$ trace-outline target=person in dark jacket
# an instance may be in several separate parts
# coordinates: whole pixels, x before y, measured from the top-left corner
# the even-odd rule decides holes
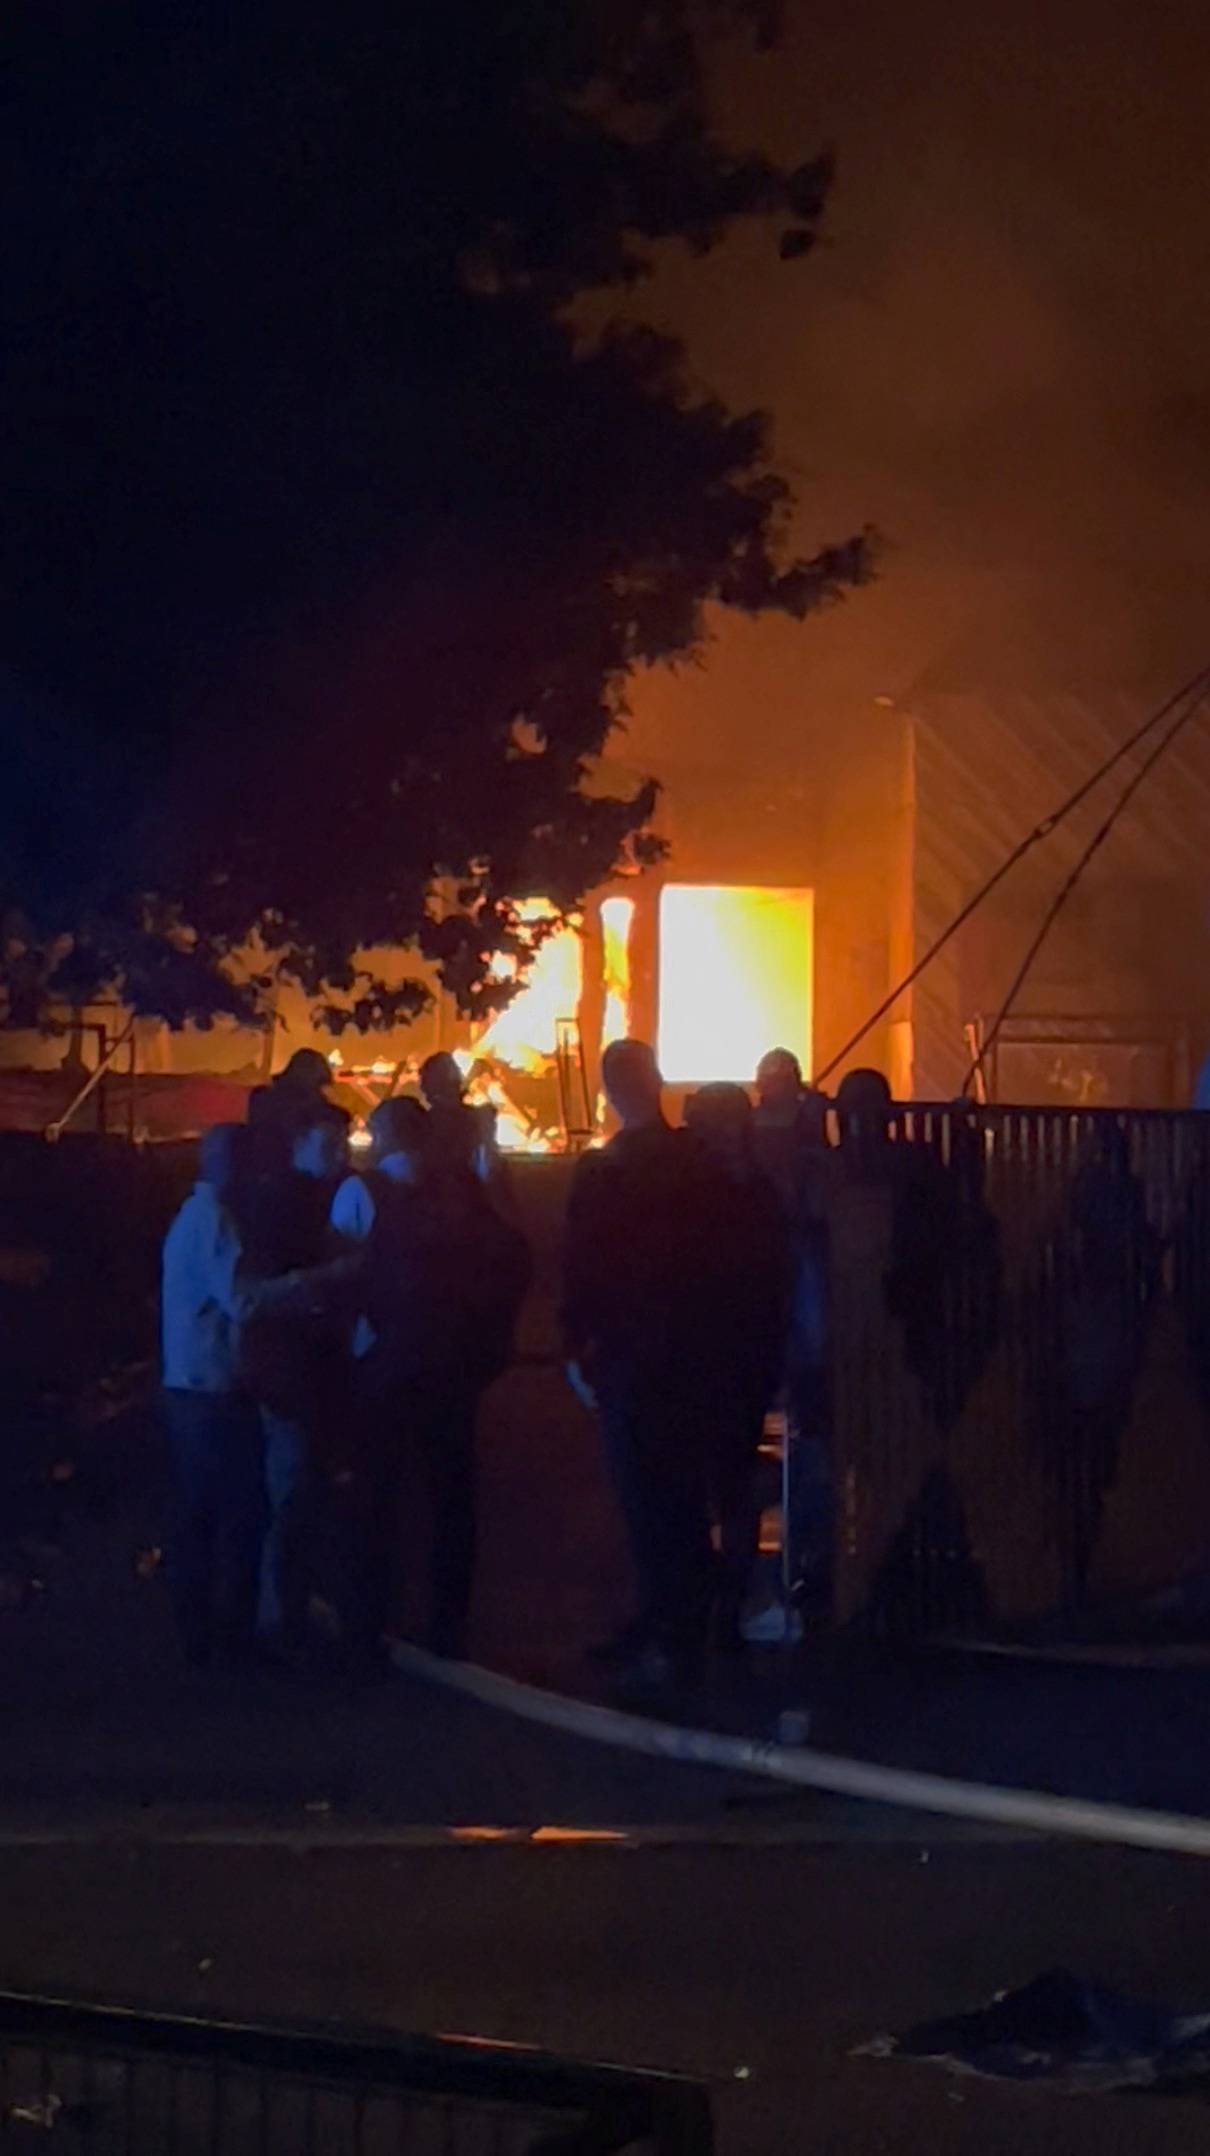
[[[435,1161],[440,1153],[449,1161],[477,1170],[479,1149],[487,1141],[490,1125],[466,1100],[462,1075],[455,1057],[447,1051],[438,1051],[425,1059],[418,1072],[419,1085],[430,1120],[429,1143],[431,1158]]]
[[[752,1142],[757,1164],[780,1192],[787,1215],[793,1213],[800,1202],[804,1163],[826,1146],[826,1096],[804,1083],[798,1059],[786,1048],[772,1048],[761,1059],[755,1075],[756,1103],[753,1117]]]
[[[785,1048],[774,1048],[763,1056],[756,1071],[755,1159],[777,1188],[790,1238],[792,1274],[785,1372],[787,1423],[784,1497],[787,1579],[826,1593],[832,1545],[829,1211],[838,1158],[828,1145],[826,1095],[804,1084],[798,1060]]]
[[[695,1402],[700,1438],[706,1450],[713,1510],[718,1532],[718,1579],[714,1618],[716,1644],[731,1649],[741,1644],[740,1619],[758,1549],[759,1515],[756,1494],[758,1456],[766,1413],[775,1402],[783,1377],[792,1274],[790,1231],[779,1193],[757,1164],[753,1140],[753,1112],[747,1092],[739,1084],[716,1083],[703,1086],[687,1103],[685,1124],[718,1171],[713,1192],[715,1218],[707,1224],[706,1300],[698,1359],[686,1376]]]
[[[248,1326],[243,1349],[246,1383],[259,1404],[265,1440],[265,1478],[270,1516],[262,1569],[260,1629],[265,1642],[292,1656],[304,1644],[310,1595],[317,1578],[319,1527],[316,1500],[324,1473],[331,1467],[330,1446],[345,1405],[347,1315],[339,1294],[354,1264],[329,1272],[330,1293],[302,1315],[268,1316]],[[346,1159],[348,1117],[335,1106],[317,1097],[308,1110],[300,1109],[285,1173],[262,1175],[249,1203],[250,1260],[257,1274],[270,1279],[331,1264],[336,1254],[328,1225],[332,1201]]]
[[[501,1217],[469,1164],[450,1157],[441,1135],[434,1137],[432,1117],[399,1114],[391,1119],[389,1138],[395,1171],[371,1177],[372,1214],[368,1232],[359,1332],[365,1348],[357,1361],[361,1396],[376,1434],[367,1505],[368,1547],[362,1624],[372,1643],[390,1621],[401,1489],[410,1456],[417,1460],[427,1483],[432,1528],[428,1644],[434,1652],[456,1659],[465,1654],[477,1536],[475,1446],[479,1404],[485,1390],[509,1365],[517,1316],[531,1277],[530,1255],[523,1235]]]
[[[487,1190],[498,1211],[515,1221],[515,1201],[510,1179],[497,1142],[495,1109],[489,1105],[472,1105],[466,1098],[462,1074],[454,1054],[441,1050],[426,1058],[417,1075],[429,1118],[427,1151],[434,1164],[440,1159],[448,1166],[468,1166]]]
[[[268,1177],[284,1175],[289,1169],[292,1139],[276,1088],[269,1083],[251,1088],[247,1106],[247,1170],[245,1181],[247,1190],[252,1191]]]
[[[603,1149],[586,1153],[577,1165],[567,1214],[562,1318],[569,1373],[580,1396],[595,1398],[608,1462],[628,1536],[636,1578],[638,1606],[633,1622],[598,1651],[636,1680],[658,1682],[670,1674],[691,1675],[704,1643],[714,1583],[709,1536],[707,1459],[687,1374],[699,1363],[708,1316],[708,1243],[716,1217],[717,1176],[688,1132],[671,1129],[662,1112],[662,1082],[653,1050],[632,1039],[610,1043],[602,1061],[603,1086],[622,1127]]]
[[[303,1048],[294,1052],[282,1070],[272,1082],[271,1089],[285,1118],[299,1125],[307,1122],[312,1112],[325,1104],[332,1073],[326,1057],[317,1049]]]

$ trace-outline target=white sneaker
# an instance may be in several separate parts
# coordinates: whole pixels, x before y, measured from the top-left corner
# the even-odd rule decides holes
[[[775,1602],[747,1613],[742,1617],[740,1627],[743,1638],[750,1644],[776,1644],[801,1641],[804,1629],[802,1617],[798,1609]]]

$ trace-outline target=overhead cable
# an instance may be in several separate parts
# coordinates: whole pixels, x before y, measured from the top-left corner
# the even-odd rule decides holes
[[[1055,895],[1027,949],[985,1039],[980,1044],[963,1084],[963,1093],[968,1093],[977,1076],[983,1071],[1046,938],[1078,882],[1135,794],[1189,720],[1201,709],[1210,690],[1209,683],[1179,712],[1123,789],[1115,805],[1089,841]]]
[[[888,1013],[1017,864],[1082,804],[1098,785],[1158,727],[1191,697],[1195,699],[1189,711],[1182,711],[1181,725],[1210,690],[1210,666],[1206,666],[1154,711],[1059,807],[1041,820],[1009,853],[839,1051],[814,1075],[813,1084],[821,1087]],[[1110,827],[1136,787],[1132,784],[1116,809]],[[1149,759],[1136,777],[1140,781],[1157,758]]]

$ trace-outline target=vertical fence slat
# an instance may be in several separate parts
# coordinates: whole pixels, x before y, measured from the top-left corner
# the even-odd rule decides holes
[[[1099,1551],[1112,1513],[1115,1578],[1129,1585],[1129,1535],[1113,1496],[1122,1476],[1138,1481],[1141,1445],[1151,1442],[1152,1506],[1146,1557],[1140,1544],[1138,1590],[1153,1587],[1166,1523],[1176,1567],[1191,1542],[1174,1487],[1171,1522],[1163,1521],[1166,1432],[1140,1429],[1141,1401],[1161,1384],[1185,1426],[1210,1396],[1210,1119],[1189,1112],[917,1105],[898,1111],[882,1149],[836,1141],[838,1166],[831,1198],[834,1302],[833,1383],[836,1485],[840,1495],[838,1616],[908,1632],[953,1628],[968,1600],[968,1623],[1015,1626],[1065,1609],[1074,1619],[1095,1598]],[[884,1243],[856,1231],[880,1194],[891,1214]],[[1198,1445],[1184,1428],[1185,1482]]]

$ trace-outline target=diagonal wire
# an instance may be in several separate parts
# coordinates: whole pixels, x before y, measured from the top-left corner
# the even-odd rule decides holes
[[[1210,681],[1203,680],[1198,693],[1182,692],[1192,698],[1176,716],[1134,774],[1060,886],[1028,946],[986,1038],[981,1043],[963,1083],[962,1092],[968,1094],[977,1076],[982,1073],[1042,946],[1077,883],[1140,787],[1186,724],[1202,709],[1210,690]]]
[[[986,899],[1033,847],[1049,836],[1146,737],[1190,697],[1196,697],[1195,709],[1210,688],[1210,666],[1203,668],[1150,715],[1058,808],[1046,816],[1015,846],[850,1039],[813,1078],[814,1086],[821,1087],[917,980]],[[1144,765],[1140,777],[1151,766]]]

